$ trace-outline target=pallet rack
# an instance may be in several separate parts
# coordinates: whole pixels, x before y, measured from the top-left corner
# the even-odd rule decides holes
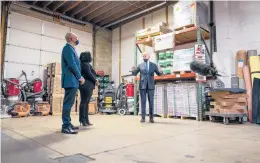
[[[199,26],[195,26],[200,24],[199,22],[199,18],[197,15],[196,20],[196,25],[190,25],[180,28],[179,27],[175,33],[175,46],[196,42],[198,44],[205,44],[208,53],[208,49],[204,39],[210,39],[210,34],[208,30],[204,29]],[[155,81],[170,81],[183,80],[190,79],[195,81],[197,75],[193,72],[189,73],[181,74],[177,74],[162,76],[156,76],[154,77]],[[199,81],[197,85],[198,115],[197,120],[203,120],[204,112],[203,106],[203,102],[205,83],[200,82]],[[152,37],[148,36],[147,38],[141,39],[137,39],[136,37],[136,47],[135,51],[134,62],[135,66],[137,66],[137,53],[138,49],[141,52],[139,45],[140,44],[152,47],[153,43],[152,43],[154,35]],[[139,78],[140,77],[136,77],[134,85],[135,94],[134,95],[134,114],[138,116],[137,107],[137,82]]]

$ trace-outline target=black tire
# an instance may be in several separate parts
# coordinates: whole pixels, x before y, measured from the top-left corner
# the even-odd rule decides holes
[[[118,112],[119,115],[124,116],[126,114],[126,110],[124,109],[119,109]]]

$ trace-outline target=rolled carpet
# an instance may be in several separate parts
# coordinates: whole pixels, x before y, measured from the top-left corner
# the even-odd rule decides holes
[[[252,89],[251,80],[249,67],[247,65],[243,67],[243,74],[245,81],[245,86],[247,91],[248,99],[247,97],[248,107],[248,116],[249,122],[252,122]]]

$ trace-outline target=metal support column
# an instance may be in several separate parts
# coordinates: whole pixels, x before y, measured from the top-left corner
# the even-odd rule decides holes
[[[134,80],[134,115],[138,115],[137,108],[137,91],[138,93],[137,88],[137,80]],[[134,63],[135,67],[137,67],[137,52],[138,48],[136,45],[135,48]],[[137,40],[136,38],[135,43]]]

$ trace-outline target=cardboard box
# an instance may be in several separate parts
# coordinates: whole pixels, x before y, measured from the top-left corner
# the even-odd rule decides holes
[[[61,76],[59,75],[57,75],[51,78],[51,93],[54,94],[62,94],[61,78]]]
[[[174,53],[173,70],[176,71],[190,71],[190,61],[191,63],[194,59],[194,48],[191,48],[187,49],[175,50]]]
[[[64,95],[62,94],[53,94],[50,98],[51,112],[54,116],[55,114],[59,113],[58,114],[62,113],[63,101]]]
[[[89,103],[89,114],[96,114],[98,112],[97,107],[97,103],[95,102],[91,102],[93,103]]]
[[[61,75],[62,71],[61,70],[61,64],[57,62],[53,63],[52,64],[52,68],[51,72],[52,70],[52,75]]]
[[[163,35],[155,36],[154,39],[154,51],[160,51],[169,49],[173,49],[175,44],[174,36],[175,38],[175,36],[173,32],[169,33]]]
[[[47,64],[47,75],[50,76],[52,75],[52,63],[48,63],[50,64]]]
[[[197,2],[193,0],[191,1],[180,1],[173,6],[173,25],[174,29],[176,29],[190,25],[195,24],[193,25],[199,26],[207,30],[209,29],[208,22],[208,7],[202,2]],[[199,17],[199,23],[198,25],[196,21],[197,17]]]

